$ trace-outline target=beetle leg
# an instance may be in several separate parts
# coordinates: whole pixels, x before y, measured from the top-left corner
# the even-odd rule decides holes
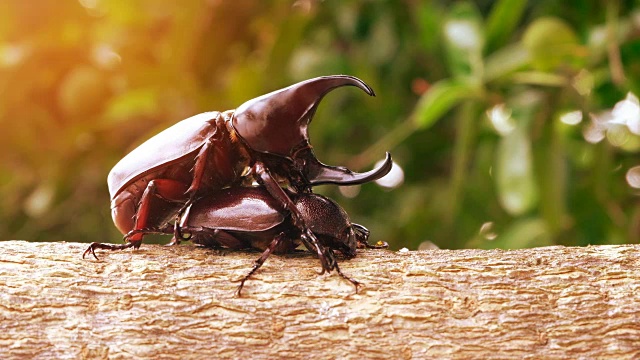
[[[244,249],[250,247],[246,242],[230,233],[230,232],[218,229],[214,229],[203,227],[184,227],[188,232],[192,234],[192,243],[215,248]]]
[[[133,247],[133,248],[138,249],[143,241],[139,241],[129,241],[124,244],[114,244],[93,242],[85,251],[82,256],[83,260],[87,254],[91,253],[97,261],[99,260],[95,253],[95,249],[118,250],[122,250]],[[127,238],[137,234],[166,234],[168,230],[167,229],[151,228],[145,228],[143,229],[139,229],[133,230],[126,234],[123,238],[123,240],[127,241]]]
[[[361,284],[361,283],[352,278],[347,276],[343,273],[339,267],[333,251],[331,250],[330,249],[327,253],[327,258],[331,269],[333,270],[335,269],[338,274],[344,279],[348,281],[354,285],[356,292],[357,293]]]
[[[191,194],[191,199],[200,188],[207,168],[207,159],[209,155],[210,151],[213,147],[213,142],[208,138],[204,143],[195,159],[195,163],[192,170],[193,174],[193,179],[189,187],[186,191],[186,193]]]
[[[361,284],[361,283],[352,278],[345,275],[340,269],[337,263],[337,261],[334,265],[334,268],[339,275],[344,279],[348,281],[354,285],[356,294],[358,293],[359,287]]]
[[[170,246],[176,246],[180,244],[181,242],[181,240],[178,240],[175,236],[170,240],[171,241],[164,246],[172,247]]]
[[[141,198],[133,221],[116,221],[116,224],[121,231],[124,232],[130,229],[123,238],[126,244],[122,245],[106,244],[94,242],[89,247],[83,254],[83,259],[89,252],[97,259],[94,249],[122,250],[132,247],[136,249],[140,247],[144,235],[151,233],[166,233],[170,230],[173,230],[171,226],[163,226],[165,221],[160,221],[161,218],[173,214],[171,203],[181,203],[185,201],[184,192],[187,186],[177,181],[166,179],[156,179],[149,182]],[[155,206],[158,199],[164,202],[164,206]],[[153,213],[152,209],[163,209],[159,214]],[[114,215],[114,219],[122,219],[122,216]],[[132,210],[125,210],[125,214]]]
[[[126,249],[131,247],[138,248],[141,242],[130,242],[123,244],[113,244],[93,242],[85,251],[82,256],[83,260],[87,254],[91,253],[97,261],[99,260],[95,253],[95,249],[105,249],[114,251],[115,250],[121,250]]]
[[[245,283],[251,275],[253,275],[263,264],[269,256],[276,248],[285,237],[286,236],[284,233],[280,233],[280,234],[276,236],[262,254],[261,257],[256,260],[253,267],[249,273],[240,280],[239,279],[240,284],[237,289],[235,293],[237,297],[241,297],[241,291]]]
[[[207,168],[207,160],[211,150],[213,147],[213,142],[209,139],[207,139],[202,146],[197,154],[193,168],[191,170],[193,174],[193,179],[189,187],[183,192],[187,197],[187,201],[180,209],[177,214],[174,229],[174,236],[169,245],[179,244],[182,238],[181,229],[182,225],[180,221],[185,211],[189,210],[190,206],[194,203],[197,192],[201,188],[205,171]]]
[[[322,270],[321,274],[325,272],[329,272],[333,269],[329,265],[327,260],[326,251],[313,233],[306,225],[301,214],[293,202],[267,170],[261,162],[257,162],[252,166],[252,171],[257,177],[258,182],[265,187],[270,194],[282,204],[283,208],[287,210],[291,215],[294,224],[301,232],[301,241],[310,252],[315,252],[320,260],[322,266]]]
[[[192,203],[191,201],[187,201],[187,203],[179,210],[174,224],[173,233],[174,236],[168,246],[179,245],[182,240],[190,240],[193,235],[189,232],[187,237],[183,232],[184,223],[186,223],[188,218]]]
[[[175,203],[181,203],[186,200],[185,196],[186,184],[177,181],[166,179],[156,179],[149,182],[141,198],[136,215],[135,224],[134,229],[125,235],[126,241],[134,242],[141,241],[145,232],[137,230],[145,229],[148,225],[149,220],[152,215],[152,209],[161,207],[154,207],[152,203],[156,198],[161,198],[164,202]]]

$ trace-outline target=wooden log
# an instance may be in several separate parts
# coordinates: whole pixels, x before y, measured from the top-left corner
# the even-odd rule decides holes
[[[552,247],[517,250],[441,250],[398,252],[379,250],[360,251],[356,259],[340,262],[342,271],[365,284],[357,295],[352,285],[335,274],[318,276],[319,262],[308,253],[272,257],[246,284],[242,298],[234,297],[235,280],[247,273],[260,253],[221,251],[199,248],[189,244],[171,248],[145,244],[137,251],[99,252],[100,261],[80,258],[87,244],[10,241],[0,243],[0,359],[28,358],[51,359],[100,358],[104,359],[299,358],[320,359],[353,358],[417,359],[428,358],[528,358],[639,359],[640,351],[640,245],[594,246],[580,248]]]

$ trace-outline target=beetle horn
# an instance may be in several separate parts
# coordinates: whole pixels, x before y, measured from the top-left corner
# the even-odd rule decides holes
[[[270,153],[288,157],[292,155],[293,149],[309,140],[308,133],[308,125],[315,113],[318,104],[326,94],[337,87],[346,86],[354,86],[361,89],[371,96],[375,96],[373,90],[361,80],[353,76],[341,75],[319,77],[304,81],[245,102],[234,113],[232,121],[233,126],[240,138],[252,149],[259,152]]]
[[[390,153],[386,152],[386,157],[382,164],[376,168],[367,172],[361,173],[354,172],[344,167],[336,167],[326,165],[318,161],[310,150],[306,157],[305,172],[306,176],[312,186],[323,184],[354,185],[376,180],[388,174],[391,169],[393,164]]]

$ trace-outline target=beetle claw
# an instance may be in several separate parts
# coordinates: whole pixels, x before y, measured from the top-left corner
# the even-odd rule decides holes
[[[238,282],[240,283],[236,289],[235,293],[233,294],[237,297],[241,297],[241,292],[243,288],[245,283],[249,278],[260,266],[256,263],[250,272],[242,278],[237,280],[233,280],[232,282]]]
[[[141,241],[133,241],[123,244],[108,244],[95,242],[91,243],[87,249],[83,254],[83,260],[87,254],[90,253],[94,256],[96,260],[99,260],[95,253],[95,249],[104,249],[113,251],[118,250],[123,250],[132,247],[137,249],[141,246]]]
[[[234,294],[237,298],[241,297],[241,292],[243,288],[244,284],[246,280],[246,278],[242,278],[244,279],[240,280],[240,284],[237,288]]]
[[[91,244],[90,245],[84,252],[82,256],[83,260],[87,254],[90,253],[93,255],[96,260],[99,260],[95,253],[95,252],[94,248],[95,244],[99,244],[95,242]]]
[[[362,284],[356,280],[348,276],[347,276],[343,273],[342,272],[336,262],[335,267],[335,269],[338,274],[344,279],[350,282],[355,288],[355,292],[357,295],[359,288]]]

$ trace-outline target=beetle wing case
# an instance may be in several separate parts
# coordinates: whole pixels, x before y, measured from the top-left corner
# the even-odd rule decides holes
[[[189,211],[188,225],[203,226],[208,228],[235,231],[253,232],[269,230],[284,222],[285,218],[281,205],[268,192],[261,188],[254,188],[234,187],[221,190],[196,202]]]
[[[118,162],[110,172],[107,179],[110,195],[112,199],[123,189],[142,174],[151,172],[161,166],[165,167],[173,162],[185,157],[192,156],[195,151],[202,146],[211,135],[210,130],[215,127],[215,119],[220,116],[220,112],[204,112],[181,121],[157,134],[137,147]]]

